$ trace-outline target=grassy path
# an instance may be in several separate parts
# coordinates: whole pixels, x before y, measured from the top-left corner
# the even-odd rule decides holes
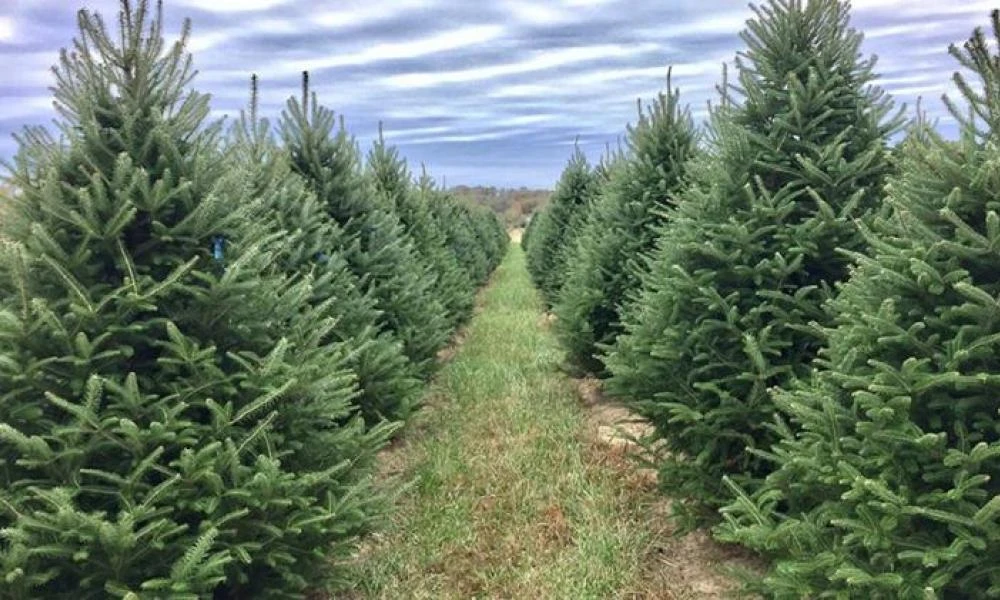
[[[669,577],[649,577],[651,557],[663,551],[662,519],[651,515],[658,498],[649,488],[630,480],[620,458],[616,464],[594,446],[591,416],[578,400],[573,383],[555,369],[561,357],[557,343],[542,319],[542,308],[525,270],[523,251],[515,244],[483,295],[481,311],[470,324],[464,344],[431,385],[427,408],[420,412],[399,446],[385,456],[386,485],[404,486],[392,524],[369,544],[356,563],[358,598],[693,598],[713,595],[672,592]]]

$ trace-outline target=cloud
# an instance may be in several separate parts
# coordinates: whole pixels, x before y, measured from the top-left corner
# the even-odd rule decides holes
[[[238,13],[272,11],[293,4],[296,0],[213,0],[209,1],[201,0],[174,0],[175,5],[183,9],[197,9],[202,11],[227,14],[232,13]]]
[[[546,186],[556,181],[576,138],[595,161],[608,143],[615,144],[635,115],[635,98],[649,99],[664,88],[667,68],[673,66],[673,82],[698,119],[704,118],[706,101],[715,98],[722,66],[744,48],[738,34],[752,13],[745,4],[724,0],[676,0],[642,3],[621,0],[497,0],[485,4],[454,0],[339,0],[335,4],[302,0],[164,0],[168,38],[174,38],[184,17],[193,19],[191,46],[199,73],[194,86],[213,95],[213,115],[235,115],[246,103],[250,73],[261,75],[261,111],[275,121],[288,97],[298,93],[300,72],[307,68],[321,101],[343,115],[364,146],[370,143],[382,121],[386,135],[415,166],[425,162],[431,173],[452,183]],[[923,107],[947,130],[955,127],[939,98],[942,93],[955,93],[950,77],[958,66],[947,53],[948,44],[964,42],[975,26],[987,26],[992,0],[935,3],[910,0],[853,0],[852,25],[865,33],[864,53],[878,55],[878,82],[900,102],[913,106],[923,96]],[[48,87],[55,82],[49,68],[75,35],[77,5],[71,0],[0,0],[0,62],[17,66],[0,73],[0,158],[9,158],[15,149],[9,135],[27,124],[48,123],[54,116]],[[114,25],[118,0],[76,0],[102,14]]]
[[[9,16],[0,16],[0,44],[11,43],[15,41],[16,31],[15,20]]]
[[[655,49],[655,46],[647,44],[643,46],[601,45],[557,49],[547,52],[537,52],[525,59],[515,62],[476,67],[453,71],[408,73],[387,77],[385,81],[390,87],[407,89],[455,84],[464,84],[541,71],[551,71],[557,68],[583,62],[597,62],[628,57]]]
[[[383,61],[416,58],[450,50],[457,50],[470,45],[489,41],[498,37],[503,32],[503,27],[498,25],[470,25],[421,38],[403,41],[378,43],[358,52],[339,55],[318,56],[302,61],[280,61],[268,64],[269,70],[286,70],[290,71],[294,69],[316,71],[337,67],[346,66],[366,65]]]

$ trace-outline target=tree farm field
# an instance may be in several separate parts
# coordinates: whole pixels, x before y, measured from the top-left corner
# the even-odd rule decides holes
[[[53,60],[45,102],[57,115],[49,126],[23,125],[0,178],[0,600],[494,599],[617,600],[773,599],[989,600],[1000,592],[1000,8],[967,25],[984,0],[924,3],[901,0],[758,0],[734,23],[728,0],[630,3],[563,1],[541,11],[523,2],[420,2],[425,19],[382,19],[396,0],[366,0],[361,17],[340,4],[321,15],[306,0],[90,0],[49,56],[36,49],[64,3],[26,2],[0,9],[0,58]],[[35,76],[0,106],[0,130],[12,116],[40,116]],[[644,86],[624,130],[609,106]],[[706,74],[717,42],[727,53],[718,82]],[[909,106],[898,97],[931,90],[941,104]],[[556,174],[553,152],[568,159],[548,190],[533,180]],[[447,31],[464,11],[474,20]]]

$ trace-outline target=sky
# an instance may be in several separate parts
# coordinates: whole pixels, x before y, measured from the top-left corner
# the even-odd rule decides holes
[[[673,68],[673,83],[700,123],[708,100],[714,100],[724,61],[730,63],[744,45],[738,34],[752,13],[746,2],[730,0],[165,0],[166,38],[175,39],[185,16],[192,19],[191,49],[198,74],[193,87],[212,96],[213,116],[234,115],[247,104],[250,73],[261,76],[261,114],[276,121],[288,97],[299,93],[301,70],[308,70],[319,101],[345,117],[349,129],[366,149],[383,121],[386,139],[397,146],[415,170],[425,163],[430,174],[449,185],[552,188],[576,143],[596,162],[608,143],[615,144],[636,115],[636,99],[651,99],[664,88],[668,65]],[[962,43],[977,26],[988,27],[992,0],[854,0],[851,24],[865,34],[864,53],[878,55],[879,84],[912,114],[916,98],[944,131],[955,128],[939,96],[955,93],[950,76],[959,66],[946,50],[950,43]],[[17,150],[11,134],[25,126],[52,123],[52,67],[76,35],[76,10],[84,7],[101,13],[109,24],[116,23],[119,0],[0,0],[0,158],[7,159]]]

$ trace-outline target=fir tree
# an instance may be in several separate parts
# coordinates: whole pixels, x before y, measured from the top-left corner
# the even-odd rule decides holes
[[[259,226],[260,204],[246,201],[244,179],[225,164],[217,125],[207,125],[208,97],[186,89],[193,77],[185,47],[189,26],[171,47],[161,37],[162,13],[124,0],[119,35],[111,35],[97,14],[79,12],[80,33],[72,51],[62,52],[55,91],[63,139],[58,141],[37,128],[24,135],[9,179],[18,190],[0,228],[0,443],[1,447],[0,575],[7,598],[203,597],[296,596],[339,576],[331,561],[351,550],[353,538],[369,526],[379,495],[369,486],[370,462],[390,431],[384,427],[367,432],[359,418],[350,419],[356,389],[343,345],[324,342],[334,321],[326,306],[309,306],[309,280],[292,281],[266,273],[273,249],[281,241]]]
[[[392,331],[402,343],[406,355],[425,375],[430,373],[436,353],[446,342],[449,330],[445,308],[434,295],[434,279],[395,215],[376,201],[376,194],[364,178],[357,145],[341,123],[338,129],[332,111],[318,104],[315,94],[308,91],[308,78],[304,77],[302,101],[291,97],[282,116],[281,128],[293,170],[303,176],[331,218],[348,233],[351,245],[342,249],[351,268],[373,294],[382,313],[382,325]]]
[[[557,299],[565,277],[565,265],[566,249],[575,247],[575,237],[581,228],[596,191],[594,174],[584,154],[577,148],[564,170],[553,194],[544,211],[533,219],[534,223],[531,242],[527,249],[527,267],[544,300],[551,306]]]
[[[499,265],[506,253],[510,240],[509,235],[500,218],[494,211],[484,206],[466,206],[466,213],[471,221],[472,226],[480,243],[485,248],[487,272],[491,273]]]
[[[420,186],[430,199],[431,207],[437,218],[442,218],[442,228],[456,235],[450,238],[448,246],[466,271],[474,274],[473,280],[481,285],[485,283],[488,277],[500,263],[505,255],[510,241],[509,235],[497,213],[484,206],[461,201],[452,194],[426,186],[430,181],[422,176]],[[438,213],[434,209],[443,209]]]
[[[721,536],[775,556],[775,566],[762,584],[767,595],[875,598],[995,598],[1000,592],[1000,434],[996,400],[1000,393],[998,298],[1000,294],[1000,124],[1000,12],[993,11],[991,41],[979,29],[963,48],[951,46],[951,54],[978,79],[978,84],[957,73],[954,78],[967,106],[948,105],[962,129],[958,143],[945,140],[921,123],[898,152],[901,172],[886,186],[891,214],[875,221],[868,232],[870,255],[854,254],[857,266],[831,306],[837,318],[811,381],[775,392],[775,401],[789,421],[778,444],[766,456],[778,466],[753,498],[736,486],[737,497],[725,510]]]
[[[380,126],[378,138],[370,150],[366,164],[366,172],[374,189],[382,195],[385,201],[393,210],[412,239],[419,255],[436,276],[434,291],[435,296],[440,299],[446,310],[452,327],[465,320],[471,312],[474,290],[474,285],[468,273],[460,267],[457,257],[446,247],[447,238],[432,215],[430,204],[434,190],[427,181],[414,187],[410,171],[396,149],[386,144]]]
[[[538,221],[538,217],[541,213],[541,211],[531,214],[522,234],[521,241],[521,245],[525,252],[528,252],[534,236],[534,232],[536,229]]]
[[[441,230],[445,232],[446,246],[458,261],[460,266],[477,286],[483,285],[492,271],[499,263],[507,244],[497,236],[497,229],[507,237],[494,213],[482,207],[474,207],[459,201],[449,194],[434,187],[434,182],[424,173],[418,183],[421,193],[428,198],[432,215]],[[484,227],[492,231],[485,241],[481,238],[479,222],[487,223]]]
[[[626,160],[630,154],[630,148],[622,147],[620,140],[618,146],[613,149],[610,144],[606,144],[605,152],[601,157],[594,169],[594,184],[598,189],[597,196],[602,195],[601,190],[610,183],[615,172],[624,166]],[[640,109],[640,121],[643,117]],[[590,216],[588,212],[588,221],[590,220]]]
[[[640,298],[624,313],[625,331],[605,361],[612,375],[607,389],[632,401],[653,422],[668,451],[659,475],[666,490],[693,503],[677,503],[677,509],[719,506],[727,497],[720,478],[726,473],[749,485],[766,475],[770,467],[751,451],[769,447],[776,437],[769,425],[775,410],[766,389],[805,374],[822,340],[808,324],[829,322],[822,308],[833,285],[847,275],[848,262],[839,249],[861,249],[864,244],[856,224],[877,209],[888,164],[885,137],[897,127],[898,119],[889,118],[890,103],[872,82],[874,59],[860,60],[861,35],[848,26],[848,6],[835,0],[772,0],[757,8],[742,36],[748,47],[737,60],[738,86],[724,87],[724,103],[715,109],[707,153],[690,165],[692,186],[682,195],[658,243]],[[739,107],[729,94],[743,93]]]
[[[381,331],[379,324],[380,315],[371,292],[362,292],[362,280],[352,271],[346,257],[355,243],[341,226],[330,218],[302,178],[292,171],[286,153],[277,144],[267,120],[257,117],[257,81],[254,75],[249,113],[244,112],[233,130],[229,164],[247,176],[251,198],[259,199],[265,212],[262,221],[282,237],[283,242],[271,265],[278,274],[312,279],[313,305],[329,303],[336,313],[337,322],[332,331],[333,338],[351,347],[351,367],[357,376],[360,393],[356,401],[368,423],[373,424],[383,419],[405,418],[421,394],[420,380],[391,331]]]
[[[619,309],[623,302],[637,292],[642,270],[642,257],[652,249],[666,212],[684,180],[685,164],[696,151],[697,137],[695,127],[687,109],[680,105],[678,92],[670,89],[669,74],[666,94],[660,94],[644,114],[640,105],[638,123],[628,129],[627,154],[618,160],[612,155],[602,164],[601,171],[606,182],[592,208],[575,248],[567,251],[565,282],[554,310],[557,317],[556,329],[573,363],[589,371],[601,371],[603,364],[594,356],[599,347],[610,345],[621,331]]]

